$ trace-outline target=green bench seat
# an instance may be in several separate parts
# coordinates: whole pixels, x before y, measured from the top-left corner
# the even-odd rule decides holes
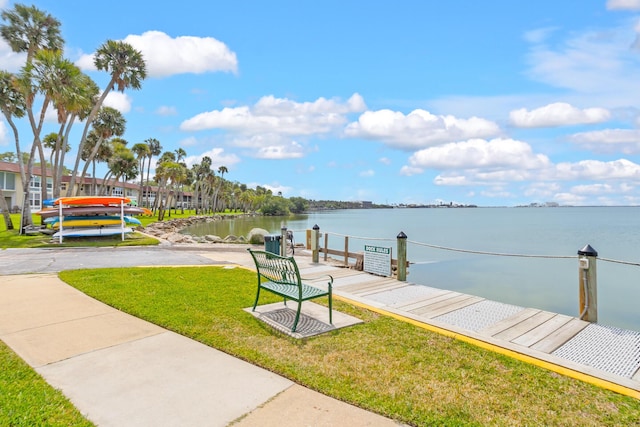
[[[296,301],[298,304],[296,315],[292,329],[295,333],[300,316],[302,302],[316,298],[327,296],[329,307],[329,320],[332,325],[332,293],[333,277],[329,275],[322,276],[328,278],[327,286],[327,290],[303,283],[299,271],[296,261],[293,257],[283,257],[269,252],[252,250],[250,247],[248,250],[254,260],[257,272],[258,287],[255,301],[253,307],[254,312],[258,303],[261,290],[264,289],[284,298],[284,305],[289,300]],[[310,280],[313,278],[303,279]]]

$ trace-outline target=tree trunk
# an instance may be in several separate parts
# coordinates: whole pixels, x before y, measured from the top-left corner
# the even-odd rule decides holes
[[[1,188],[0,190],[0,210],[2,211],[5,224],[7,230],[13,230],[14,228],[9,209],[9,206],[7,205],[3,190]]]

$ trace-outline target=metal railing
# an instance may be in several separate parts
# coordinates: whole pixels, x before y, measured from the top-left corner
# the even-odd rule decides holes
[[[588,245],[577,251],[577,255],[556,255],[534,254],[510,253],[474,250],[450,247],[409,240],[402,232],[395,239],[375,237],[353,236],[338,233],[328,232],[320,233],[320,229],[317,225],[311,230],[302,230],[307,232],[307,247],[312,250],[314,262],[318,262],[319,254],[322,253],[326,262],[330,254],[337,256],[344,266],[363,270],[364,252],[355,252],[350,250],[350,242],[356,240],[370,242],[383,242],[396,243],[397,258],[391,260],[392,268],[398,279],[402,281],[406,280],[406,267],[418,261],[409,262],[407,256],[407,244],[434,249],[476,255],[505,257],[552,259],[578,259],[580,319],[592,322],[597,322],[597,283],[596,264],[597,260],[604,262],[634,266],[640,266],[640,262],[635,262],[605,258],[598,258],[597,252]],[[343,249],[329,248],[329,236],[340,237],[343,242]],[[324,244],[320,245],[321,235],[324,239]]]

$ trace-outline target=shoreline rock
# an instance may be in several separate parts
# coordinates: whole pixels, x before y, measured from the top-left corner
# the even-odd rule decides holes
[[[173,244],[193,244],[200,243],[204,244],[211,243],[232,243],[245,244],[250,240],[243,236],[239,236],[229,235],[224,238],[215,235],[195,236],[181,233],[182,230],[189,226],[202,223],[207,223],[250,216],[256,216],[256,214],[216,215],[210,216],[200,215],[163,221],[158,221],[150,224],[142,229],[144,233],[161,240],[167,241]]]

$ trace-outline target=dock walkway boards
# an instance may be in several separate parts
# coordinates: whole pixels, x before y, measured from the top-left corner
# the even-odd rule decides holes
[[[311,266],[301,266],[300,272],[302,276],[313,273],[331,274],[334,278],[334,294],[350,300],[447,331],[477,340],[539,360],[634,390],[640,391],[640,332],[586,322],[574,317],[532,308],[528,308],[492,301],[479,297],[378,276],[346,268],[324,266],[320,269]]]

